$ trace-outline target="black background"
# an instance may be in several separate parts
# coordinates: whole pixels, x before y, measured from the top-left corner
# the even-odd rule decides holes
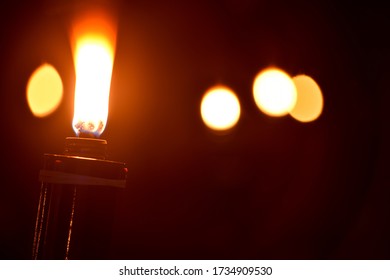
[[[387,167],[389,152],[388,119],[390,59],[389,36],[390,19],[386,9],[372,2],[361,4],[324,1],[290,2],[244,0],[216,1],[134,1],[100,4],[116,10],[119,24],[117,46],[111,89],[108,125],[102,137],[108,141],[111,160],[127,162],[129,170],[127,186],[118,200],[108,259],[388,259],[390,255],[390,190]],[[1,5],[0,28],[1,47],[0,104],[1,119],[0,257],[4,259],[30,259],[39,187],[38,176],[44,153],[62,153],[65,137],[74,135],[71,127],[75,75],[67,28],[73,12],[89,2],[51,1],[3,1]],[[325,102],[323,114],[314,123],[302,124],[289,117],[271,118],[261,113],[252,101],[251,86],[256,73],[268,66],[280,67],[292,75],[305,74],[312,76],[322,88]],[[230,86],[240,98],[242,115],[237,127],[228,135],[217,135],[207,129],[200,118],[199,107],[203,93],[210,87],[220,83]],[[59,72],[64,82],[64,98],[58,110],[49,117],[38,119],[30,113],[25,96],[26,84],[31,73],[44,62],[52,64]]]

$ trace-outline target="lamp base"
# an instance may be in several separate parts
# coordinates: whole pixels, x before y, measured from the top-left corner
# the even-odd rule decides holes
[[[65,154],[44,154],[44,166],[40,172],[39,179],[42,183],[33,243],[33,259],[106,259],[108,254],[116,199],[119,190],[125,187],[126,183],[127,169],[125,163],[105,160],[107,141],[103,140],[86,138],[68,137],[65,142]]]

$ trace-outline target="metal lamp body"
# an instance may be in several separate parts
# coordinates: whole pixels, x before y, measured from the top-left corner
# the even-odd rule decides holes
[[[97,139],[70,137],[66,139],[64,154],[45,154],[43,168],[40,172],[39,178],[42,183],[35,227],[33,246],[33,259],[106,259],[109,253],[110,240],[116,200],[118,192],[125,187],[127,170],[125,163],[105,160],[107,141]]]

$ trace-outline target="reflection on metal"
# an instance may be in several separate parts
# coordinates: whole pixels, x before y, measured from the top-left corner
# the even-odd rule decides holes
[[[69,227],[67,243],[66,250],[65,259],[68,260],[69,258],[69,254],[70,244],[72,229],[74,215],[75,205],[76,196],[77,190],[75,186],[74,188],[73,197],[72,208],[70,220]]]
[[[40,243],[42,228],[44,217],[44,212],[46,200],[47,189],[42,182],[41,187],[40,196],[38,205],[37,216],[35,225],[34,238],[33,245],[33,249],[32,256],[33,254],[33,259],[37,259],[38,247]]]

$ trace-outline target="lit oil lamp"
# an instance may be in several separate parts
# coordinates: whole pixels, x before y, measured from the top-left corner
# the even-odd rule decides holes
[[[68,137],[65,141],[65,150],[63,154],[44,154],[44,165],[39,177],[42,183],[34,235],[33,248],[33,259],[102,259],[107,258],[116,196],[118,190],[125,187],[127,170],[124,163],[106,160],[107,140],[97,139],[105,129],[108,115],[109,95],[115,48],[115,25],[112,20],[103,13],[94,11],[74,21],[71,34],[76,76],[74,107],[73,128],[77,137]]]

